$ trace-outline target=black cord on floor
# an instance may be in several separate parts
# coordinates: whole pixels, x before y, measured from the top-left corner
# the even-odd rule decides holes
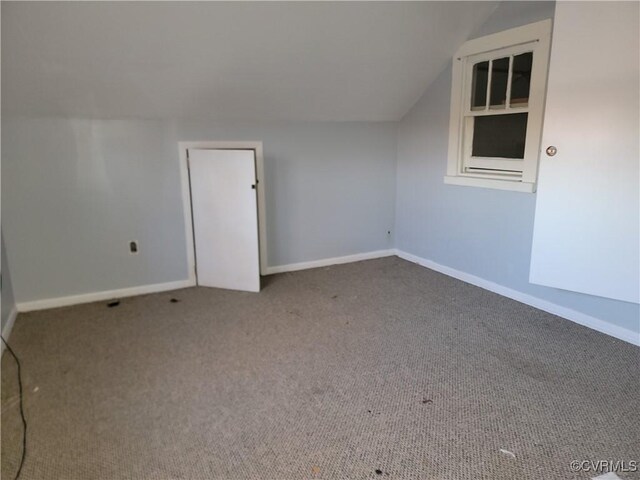
[[[26,451],[27,424],[24,412],[23,403],[23,390],[21,374],[21,366],[20,361],[4,338],[0,334],[0,338],[5,345],[7,349],[16,361],[18,374],[19,398],[20,413],[23,426],[23,430],[22,453],[20,463],[17,472],[15,476],[15,480],[19,478],[25,459]]]

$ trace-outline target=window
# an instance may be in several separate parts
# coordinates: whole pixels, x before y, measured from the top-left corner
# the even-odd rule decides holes
[[[452,86],[448,165],[445,183],[458,185],[473,186],[531,192],[535,191],[549,56],[551,21],[547,20],[466,42],[459,50],[454,58]]]

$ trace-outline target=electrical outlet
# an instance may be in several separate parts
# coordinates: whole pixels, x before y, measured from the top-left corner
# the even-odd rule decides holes
[[[131,254],[138,254],[139,252],[138,242],[136,241],[130,241],[129,244],[129,249]]]

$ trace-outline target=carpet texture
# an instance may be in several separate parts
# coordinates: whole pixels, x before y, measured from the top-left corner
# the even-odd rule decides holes
[[[597,472],[571,472],[571,460],[640,460],[640,349],[570,322],[391,256],[382,259],[266,277],[261,294],[199,288],[128,298],[110,309],[105,302],[24,314],[17,319],[10,342],[23,364],[29,447],[21,479],[440,479],[564,479],[597,477]],[[19,460],[21,429],[19,420],[15,363],[5,352],[2,363],[2,478],[12,478]],[[619,472],[623,480],[640,478],[639,473]]]

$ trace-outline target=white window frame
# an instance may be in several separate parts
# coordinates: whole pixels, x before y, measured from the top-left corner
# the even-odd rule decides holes
[[[469,41],[462,45],[453,59],[452,84],[447,174],[443,181],[448,184],[470,186],[527,192],[535,192],[539,159],[551,37],[551,20],[549,19]],[[505,108],[492,108],[486,112],[479,112],[471,109],[471,88],[473,65],[481,61],[514,55],[526,52],[533,52],[529,97],[527,107],[509,107],[510,79],[507,83],[507,94]],[[471,145],[473,137],[473,117],[483,115],[511,114],[520,112],[528,114],[524,156],[522,160],[495,158],[471,157]],[[469,167],[496,169],[493,171],[468,171]]]

